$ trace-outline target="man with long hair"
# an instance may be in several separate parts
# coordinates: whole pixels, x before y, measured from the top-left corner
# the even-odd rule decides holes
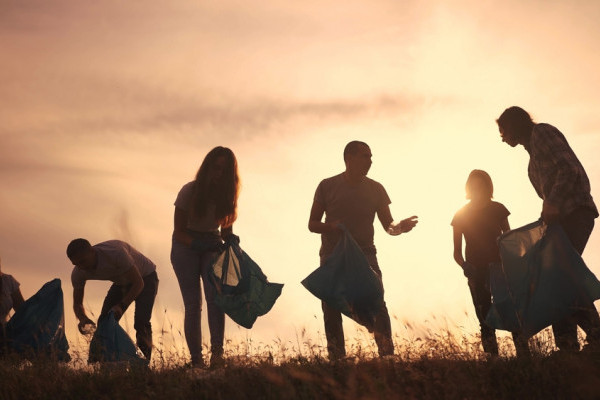
[[[378,264],[374,242],[374,217],[377,216],[386,232],[395,235],[412,230],[417,223],[417,217],[415,216],[402,220],[399,224],[393,225],[393,219],[389,208],[390,200],[383,186],[366,176],[372,164],[372,155],[369,147],[365,142],[353,141],[346,145],[344,150],[345,172],[323,180],[317,187],[309,219],[308,228],[312,232],[321,234],[321,247],[319,253],[322,265],[332,253],[341,235],[339,224],[343,224],[361,248],[373,270],[381,279],[381,271]],[[322,305],[329,357],[332,361],[346,356],[341,313],[322,301]],[[375,318],[374,335],[380,356],[392,355],[394,351],[389,314],[384,301],[381,309]],[[321,222],[324,214],[325,221]]]
[[[525,110],[516,105],[505,110],[496,121],[503,141],[512,147],[522,145],[530,156],[528,171],[529,178],[538,195],[543,201],[541,217],[547,224],[559,223],[577,252],[582,254],[593,229],[595,221],[599,214],[591,194],[590,182],[584,169],[562,133],[555,127],[546,123],[535,123]],[[552,325],[557,347],[565,351],[578,351],[580,346],[577,337],[577,324],[585,331],[587,342],[595,348],[600,348],[600,317],[591,299],[588,304],[573,312],[571,316]]]

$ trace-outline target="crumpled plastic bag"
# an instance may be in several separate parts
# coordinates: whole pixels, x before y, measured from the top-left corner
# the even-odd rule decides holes
[[[269,312],[282,292],[283,284],[269,282],[266,276],[258,265],[241,249],[237,243],[230,243],[226,247],[214,261],[211,270],[211,277],[210,281],[216,289],[215,303],[236,323],[248,329],[252,327],[258,317]]]
[[[600,298],[600,283],[571,244],[560,224],[545,225],[541,220],[504,233],[498,241],[502,262],[491,266],[490,281],[492,296],[492,306],[485,321],[493,328],[522,333],[527,338],[572,314],[577,308]]]
[[[370,266],[363,252],[346,228],[342,226],[344,232],[332,253],[321,266],[314,271],[301,282],[307,290],[330,306],[364,326],[370,331],[374,329],[375,318],[383,306],[383,286],[380,278]]]
[[[131,364],[136,364],[143,365],[148,363],[130,337],[120,325],[113,315],[115,314],[111,311],[99,319],[97,327],[90,343],[88,363],[103,362],[127,362]]]
[[[43,354],[67,362],[71,359],[68,353],[69,346],[65,334],[63,293],[60,279],[55,279],[44,284],[38,292],[24,302],[17,312],[13,315],[6,325],[7,344],[10,349],[26,356],[32,355],[34,356]]]

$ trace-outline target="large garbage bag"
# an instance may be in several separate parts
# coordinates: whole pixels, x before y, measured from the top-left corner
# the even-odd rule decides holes
[[[371,332],[374,327],[375,317],[383,307],[383,286],[380,278],[369,265],[365,255],[345,227],[342,227],[343,233],[332,253],[321,266],[314,271],[301,282],[307,290],[330,306],[364,326]]]
[[[541,220],[505,233],[498,240],[502,262],[492,266],[490,276],[492,299],[492,306],[486,320],[489,325],[497,329],[519,332],[528,337],[571,314],[578,308],[600,298],[600,283],[596,277],[588,268],[581,257],[572,246],[560,224],[545,225]]]
[[[258,316],[262,316],[270,311],[277,299],[281,295],[283,284],[269,282],[266,276],[258,265],[235,243],[230,243],[214,262],[211,269],[211,282],[216,289],[215,303],[236,323],[248,329],[252,327]]]
[[[69,346],[65,335],[63,294],[60,279],[55,279],[44,284],[38,292],[24,302],[19,309],[6,324],[6,335],[8,348],[27,356],[46,355],[65,362],[71,360],[68,352]]]
[[[114,313],[111,311],[100,318],[95,332],[90,343],[88,363],[103,362],[113,362],[122,361],[141,365],[149,363],[141,354],[137,347],[129,336],[114,317]]]

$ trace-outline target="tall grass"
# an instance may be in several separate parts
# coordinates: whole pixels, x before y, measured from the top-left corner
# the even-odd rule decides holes
[[[530,359],[515,359],[511,338],[501,337],[499,343],[501,357],[490,359],[482,352],[478,336],[463,335],[444,328],[418,329],[405,322],[405,331],[413,335],[395,336],[395,356],[379,358],[371,337],[366,331],[359,331],[357,337],[347,343],[348,357],[338,362],[328,362],[323,338],[312,336],[302,329],[293,342],[275,338],[269,343],[255,343],[250,336],[237,343],[226,342],[226,364],[218,369],[195,369],[189,367],[181,332],[174,331],[166,318],[156,341],[157,346],[150,367],[137,367],[124,364],[88,365],[86,351],[72,351],[73,360],[66,365],[47,359],[30,361],[9,357],[0,361],[0,399],[7,399],[261,399],[373,399],[377,398],[452,399],[542,399],[600,398],[600,356],[591,354],[560,354],[553,351],[551,332],[545,331],[530,344],[535,351]]]

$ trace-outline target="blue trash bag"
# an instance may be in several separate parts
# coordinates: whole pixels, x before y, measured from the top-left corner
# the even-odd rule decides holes
[[[6,335],[9,349],[27,356],[31,355],[35,356],[44,355],[52,357],[58,360],[67,362],[71,359],[68,353],[69,346],[65,335],[63,294],[60,279],[55,279],[44,284],[38,292],[24,302],[19,309],[6,324]]]
[[[220,255],[214,261],[211,268],[210,281],[216,289],[215,303],[236,323],[248,329],[252,327],[258,317],[263,315],[270,311],[277,299],[281,295],[283,284],[269,282],[266,276],[258,265],[235,243],[230,243]]]
[[[490,276],[492,299],[492,306],[486,320],[491,327],[521,333],[525,336],[529,337],[570,315],[578,308],[600,298],[600,283],[596,277],[588,268],[581,257],[572,246],[560,224],[545,225],[541,220],[505,233],[498,240],[502,262],[492,266]]]
[[[370,266],[364,254],[347,229],[342,226],[343,233],[332,253],[321,266],[314,271],[301,282],[307,290],[330,306],[364,326],[370,331],[373,331],[376,316],[383,306],[383,286],[380,278]]]
[[[99,319],[96,330],[90,343],[88,363],[103,362],[116,362],[123,361],[132,364],[146,365],[149,363],[138,350],[136,345],[114,317],[114,313],[111,311]]]

